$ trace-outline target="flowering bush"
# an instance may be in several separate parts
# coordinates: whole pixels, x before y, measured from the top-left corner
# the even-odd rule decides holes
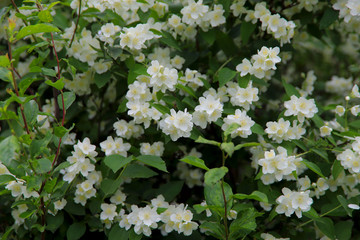
[[[0,128],[0,230],[2,239],[76,239],[93,237],[113,239],[318,239],[359,239],[358,214],[360,199],[360,145],[359,94],[360,0],[300,0],[294,1],[196,0],[60,0],[8,0],[0,2]]]

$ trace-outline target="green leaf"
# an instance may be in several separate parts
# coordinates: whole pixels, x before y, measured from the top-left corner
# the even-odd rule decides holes
[[[174,200],[176,196],[180,193],[183,187],[184,183],[183,181],[172,181],[161,185],[156,191],[157,195],[158,195],[162,194],[167,202],[170,202]]]
[[[218,182],[225,176],[228,171],[228,168],[223,166],[223,167],[218,168],[214,168],[209,170],[205,173],[204,180],[205,180],[205,184],[210,185]]]
[[[242,45],[246,45],[248,42],[252,33],[253,33],[256,28],[256,24],[253,24],[250,22],[243,21],[241,24],[240,31],[241,41],[242,39]]]
[[[105,196],[108,196],[113,194],[119,187],[122,180],[121,178],[115,180],[105,178],[101,183],[100,189],[104,192]]]
[[[243,211],[239,212],[240,217],[232,222],[229,229],[230,231],[230,239],[239,239],[244,237],[251,232],[255,230],[257,226],[255,218],[258,216],[253,208],[251,208]]]
[[[120,229],[119,224],[114,224],[111,229],[108,236],[108,240],[127,240],[129,236],[129,234],[126,230],[125,228],[121,228]]]
[[[41,68],[41,72],[45,75],[48,76],[55,77],[57,76],[57,72],[55,70],[48,68]]]
[[[229,127],[225,130],[224,135],[226,137],[232,133],[234,131],[240,127],[241,126],[237,123],[233,123],[231,124],[229,125],[231,126],[227,126]]]
[[[290,84],[285,82],[284,78],[282,81],[282,83],[285,89],[286,93],[287,94],[289,98],[294,95],[297,97],[300,97],[300,94],[296,88]]]
[[[85,215],[85,208],[82,206],[78,204],[76,204],[72,201],[68,201],[68,203],[66,205],[64,209],[69,213],[75,215],[81,216]]]
[[[62,126],[57,126],[55,127],[54,128],[54,135],[60,138],[62,138],[69,130]]]
[[[31,125],[33,125],[37,120],[37,116],[39,112],[38,104],[34,100],[30,100],[30,101],[24,104],[24,114],[26,118],[27,123]]]
[[[0,67],[4,67],[6,68],[10,66],[10,60],[8,56],[9,55],[0,55]]]
[[[144,166],[137,164],[131,164],[127,166],[122,175],[123,177],[136,178],[147,178],[152,177],[159,174],[157,174],[157,173],[145,166]]]
[[[243,199],[252,199],[260,202],[264,202],[267,203],[268,201],[267,195],[259,191],[255,191],[250,194],[250,195],[238,193],[233,195],[232,197],[238,199],[242,200]]]
[[[66,232],[67,238],[69,240],[75,240],[79,239],[84,235],[86,230],[86,226],[85,223],[77,222],[78,223],[73,223],[67,230],[67,234]]]
[[[211,140],[206,139],[200,136],[199,136],[197,140],[195,142],[197,143],[201,143],[208,144],[220,147],[221,143]]]
[[[236,145],[234,149],[235,151],[238,150],[239,150],[244,147],[249,147],[258,146],[262,144],[255,142],[250,142],[248,143],[240,144]]]
[[[219,83],[219,87],[221,87],[225,85],[225,84],[231,80],[236,76],[237,72],[225,67],[221,69],[220,69],[217,76],[217,79]]]
[[[214,41],[215,43],[216,35],[216,31],[215,31],[212,29],[209,30],[205,32],[203,31],[199,31],[200,35],[206,42],[209,46],[213,45]]]
[[[49,159],[45,158],[41,158],[39,159],[35,159],[33,162],[34,167],[35,167],[37,172],[40,173],[46,173],[50,171],[52,167],[52,163]]]
[[[25,219],[26,219],[33,215],[37,210],[31,210],[33,211],[28,210],[30,211],[26,211],[20,214],[19,217]]]
[[[224,208],[224,201],[223,194],[221,186],[221,182],[216,182],[215,184],[207,185],[205,185],[204,192],[205,198],[207,205],[211,205],[218,206],[222,208]],[[229,208],[227,209],[231,209],[233,201],[232,201],[231,197],[233,194],[231,187],[225,182],[224,183],[224,191],[226,199],[228,203],[227,207]]]
[[[53,32],[60,32],[60,30],[56,27],[52,25],[48,24],[40,23],[41,24],[29,25],[22,28],[21,28],[16,37],[19,40],[29,35],[40,33]]]
[[[133,228],[132,227],[129,231],[129,240],[141,240],[143,235],[144,234],[137,234],[135,233]]]
[[[76,98],[75,94],[72,92],[65,92],[63,93],[64,99],[64,103],[66,111],[67,110],[75,100]],[[62,105],[62,101],[61,94],[59,94],[57,98],[58,98],[58,100],[59,108],[62,110],[63,109]]]
[[[0,185],[3,185],[8,183],[9,182],[14,181],[17,179],[12,175],[7,174],[4,174],[0,175]]]
[[[64,85],[63,78],[60,79],[55,82],[50,81],[52,80],[46,80],[45,83],[46,84],[55,88],[58,90],[62,90],[65,84]]]
[[[161,32],[155,29],[151,29],[149,30],[158,35],[163,37],[159,39],[160,41],[161,42],[170,47],[176,48],[175,49],[180,51],[182,50],[178,44],[178,43],[170,33],[166,32],[165,31]]]
[[[170,109],[167,107],[160,104],[155,103],[151,103],[150,105],[163,114],[170,114]]]
[[[0,67],[0,79],[7,82],[11,82],[12,80],[12,76],[11,71],[4,67]]]
[[[95,73],[94,77],[94,81],[98,88],[102,88],[104,86],[110,81],[111,77],[112,76],[110,71],[106,72],[101,74]]]
[[[197,99],[197,97],[195,91],[191,88],[187,86],[185,86],[181,84],[177,84],[176,87],[177,88],[187,93],[191,96]]]
[[[200,228],[206,230],[206,232],[213,236],[214,237],[218,239],[225,239],[225,230],[224,225],[223,225],[219,222],[214,222],[204,221],[200,226]]]
[[[332,175],[335,181],[337,179],[341,172],[342,173],[344,171],[344,167],[341,165],[340,161],[336,160],[335,159],[332,167]]]
[[[321,171],[320,167],[318,167],[315,163],[307,161],[308,160],[303,159],[302,162],[311,170],[323,178],[325,178],[325,177]]]
[[[353,210],[348,207],[349,202],[341,195],[337,195],[337,198],[340,203],[345,210],[348,215],[348,216],[352,217],[352,212]]]
[[[231,142],[225,142],[221,144],[221,149],[223,150],[231,157],[235,150],[234,144]]]
[[[353,225],[355,224],[353,223],[355,222],[347,220],[349,221],[342,221],[335,224],[335,229],[336,239],[341,240],[350,240],[351,238]]]
[[[314,220],[320,217],[314,208],[310,207],[312,208],[308,211],[307,212],[303,212],[303,215],[313,220]]]
[[[339,18],[339,11],[337,11],[331,8],[326,8],[322,17],[320,20],[319,25],[320,29],[323,29],[327,28]]]
[[[265,135],[265,132],[261,125],[260,125],[256,123],[251,127],[252,134],[253,133],[260,135]]]
[[[11,135],[0,142],[0,162],[8,166],[10,163],[14,158],[16,154],[16,153],[20,148],[19,142],[15,136]]]
[[[136,159],[143,163],[156,168],[162,171],[167,172],[165,161],[160,157],[152,155],[143,155],[136,157]]]
[[[196,167],[201,168],[205,170],[209,170],[209,168],[205,165],[204,160],[201,159],[194,156],[187,156],[183,158],[180,161],[187,163]]]
[[[317,114],[316,113],[312,119],[313,122],[315,123],[316,127],[320,128],[320,127],[324,126],[324,121],[320,118],[321,117]]]
[[[44,11],[40,11],[38,14],[38,18],[39,16],[40,21],[45,22],[47,22],[48,23],[53,21],[53,18],[50,12],[51,11],[46,10],[42,10]]]
[[[53,233],[63,224],[64,220],[64,216],[63,212],[59,211],[55,216],[51,215],[50,214],[46,216],[46,220],[47,224],[46,225],[46,229],[52,232]]]
[[[333,222],[330,218],[324,217],[318,219],[316,219],[315,222],[316,225],[322,233],[328,237],[333,240],[335,239],[335,230]]]
[[[124,166],[132,161],[132,156],[127,157],[121,156],[123,155],[119,155],[115,154],[117,155],[110,155],[105,157],[104,160],[105,165],[107,166],[115,173]]]
[[[324,159],[328,162],[329,162],[328,155],[326,151],[324,150],[319,149],[315,148],[312,148],[311,151],[315,153]]]

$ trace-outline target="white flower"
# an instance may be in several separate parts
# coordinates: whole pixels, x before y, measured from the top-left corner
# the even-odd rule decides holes
[[[14,181],[10,181],[6,186],[5,188],[11,191],[11,194],[13,197],[17,197],[23,194],[23,183],[21,182]]]
[[[287,100],[284,104],[286,110],[284,114],[285,116],[289,116],[294,115],[292,116],[297,116],[300,122],[304,122],[305,117],[310,118],[312,118],[318,111],[317,107],[316,107],[314,99],[307,100],[306,98],[302,97],[299,98],[294,95],[293,94],[288,102]]]
[[[67,200],[63,198],[64,199],[57,200],[59,201],[54,202],[54,206],[55,210],[61,210],[66,206],[67,202]]]
[[[110,199],[110,202],[117,205],[122,204],[124,204],[125,201],[127,196],[119,189],[118,189]]]
[[[248,59],[247,60],[246,58],[242,60],[242,63],[236,66],[236,71],[240,72],[240,76],[242,77],[250,73],[250,75],[252,71],[252,67],[253,67],[251,63]]]
[[[320,127],[320,135],[321,137],[330,136],[333,129],[328,126],[325,125],[325,126]]]
[[[309,197],[310,191],[308,190],[304,192],[302,191],[299,192],[293,191],[285,187],[282,190],[283,194],[284,195],[282,195],[276,199],[276,201],[279,205],[275,209],[277,213],[281,214],[284,213],[288,217],[292,215],[295,212],[298,218],[302,218],[302,212],[306,212],[310,210],[313,200]]]
[[[225,131],[231,124],[236,123],[240,125],[240,126],[231,133],[231,137],[234,138],[237,136],[242,136],[240,137],[246,138],[250,135],[252,134],[251,127],[256,123],[248,116],[247,116],[246,112],[238,109],[237,108],[234,115],[229,115],[224,119],[224,123],[222,126],[222,130]]]
[[[355,204],[348,204],[348,207],[355,210],[359,210],[360,208],[360,206]]]
[[[193,127],[192,119],[192,115],[185,110],[184,112],[182,111],[175,112],[175,110],[171,108],[171,115],[168,116],[164,119],[160,121],[159,125],[162,130],[166,135],[170,135],[171,139],[174,141],[181,137],[189,137],[191,131]]]
[[[83,141],[84,142],[78,141],[77,145],[82,152],[86,155],[94,155],[92,154],[96,153],[95,157],[97,154],[95,151],[96,147],[95,145],[91,145],[90,140],[90,139],[86,137]]]
[[[339,105],[337,107],[336,105],[335,112],[335,113],[339,115],[339,116],[343,116],[345,112],[345,108],[343,106]]]
[[[102,203],[101,206],[102,211],[100,215],[100,219],[103,220],[107,220],[105,219],[112,221],[117,215],[116,209],[116,205],[112,204],[110,204]]]

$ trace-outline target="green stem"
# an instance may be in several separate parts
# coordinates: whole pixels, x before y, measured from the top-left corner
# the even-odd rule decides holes
[[[227,201],[224,189],[224,178],[222,178],[221,181],[221,187],[224,203],[224,221],[225,235],[225,239],[228,240],[229,234],[228,230],[227,213]],[[223,149],[222,151],[222,166],[225,166],[225,161],[227,157],[227,155],[225,155]]]
[[[336,207],[321,215],[319,216],[322,217],[323,217],[334,211],[339,208],[343,206],[341,204]],[[309,220],[299,225],[297,228],[300,228],[308,224],[309,223],[314,221],[314,219],[310,219],[312,220]]]

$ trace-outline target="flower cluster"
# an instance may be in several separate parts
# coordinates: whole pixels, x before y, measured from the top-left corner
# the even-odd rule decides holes
[[[193,127],[192,116],[191,114],[186,111],[188,110],[183,111],[179,111],[177,112],[173,109],[171,109],[171,114],[166,117],[162,120],[160,121],[159,125],[162,130],[166,135],[170,135],[171,139],[174,141],[181,137],[188,137],[191,135],[191,131]]]
[[[246,58],[242,60],[242,63],[236,66],[236,71],[240,72],[240,76],[244,76],[248,74],[254,75],[258,78],[269,78],[272,74],[271,70],[276,70],[276,64],[280,62],[282,60],[281,59],[278,55],[280,51],[279,47],[272,48],[268,48],[264,46],[258,52],[258,53],[252,56],[250,61]]]
[[[303,158],[298,158],[294,156],[288,156],[286,149],[280,146],[277,149],[278,154],[276,154],[274,150],[266,151],[265,150],[264,157],[257,161],[259,165],[262,166],[262,174],[261,179],[264,184],[271,184],[276,181],[280,181],[284,179],[290,180],[294,180],[292,173],[294,171],[299,175],[304,170],[304,166],[301,162]]]
[[[290,99],[291,100],[285,101],[284,105],[286,109],[285,113],[283,114],[286,116],[297,116],[297,117],[300,123],[304,122],[305,118],[312,118],[318,111],[317,107],[316,107],[314,99],[310,99],[308,100],[304,97],[297,97],[293,94]]]
[[[290,121],[286,120],[286,121],[282,118],[275,122],[268,122],[266,123],[267,129],[266,127],[265,132],[268,134],[269,138],[277,142],[277,143],[281,143],[283,141],[300,139],[306,132],[305,128],[302,127],[301,124],[297,125],[297,120],[293,121],[293,125],[291,127],[290,125]]]
[[[235,114],[233,115],[229,115],[225,118],[224,119],[224,123],[222,126],[222,130],[226,130],[233,124],[237,124],[240,126],[231,132],[231,137],[234,138],[238,136],[242,136],[240,137],[245,138],[252,134],[251,128],[255,123],[246,113],[246,111],[241,111],[240,109],[236,109]]]
[[[272,14],[266,7],[266,2],[256,3],[254,11],[248,11],[248,16],[244,19],[248,20],[260,20],[262,24],[262,29],[267,31],[268,33],[273,35],[275,39],[280,40],[280,44],[289,43],[291,38],[294,36],[294,29],[296,25],[293,21],[288,21],[280,16],[279,14]]]
[[[276,199],[276,201],[278,205],[275,210],[279,214],[284,214],[288,217],[290,217],[295,211],[296,217],[301,218],[302,216],[302,212],[306,212],[309,211],[313,202],[312,198],[309,197],[310,191],[308,190],[304,192],[302,191],[298,192],[296,191],[292,191],[285,187],[282,190],[283,195],[282,195]]]

